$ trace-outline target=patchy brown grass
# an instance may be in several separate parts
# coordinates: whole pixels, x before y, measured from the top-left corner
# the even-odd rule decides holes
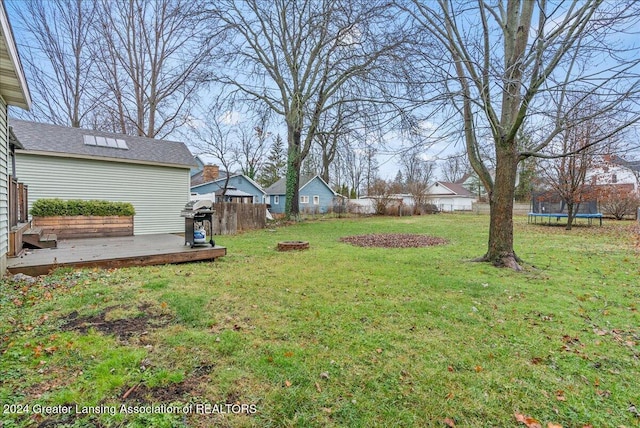
[[[114,318],[114,314],[118,314],[125,315],[131,312],[131,309],[120,306],[108,308],[95,315],[79,317],[77,310],[66,316],[66,323],[60,328],[65,331],[75,331],[86,334],[89,330],[94,329],[104,334],[113,335],[120,340],[126,340],[134,336],[144,334],[150,329],[155,328],[159,328],[166,325],[171,321],[171,317],[167,315],[152,312],[150,305],[145,304],[135,308],[135,316],[131,316],[120,318]]]

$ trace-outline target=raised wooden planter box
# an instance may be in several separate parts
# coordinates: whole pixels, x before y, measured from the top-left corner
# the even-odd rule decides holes
[[[134,231],[133,224],[133,216],[54,216],[52,217],[34,217],[32,222],[34,226],[42,229],[43,233],[51,233],[57,235],[58,239],[92,238],[109,237],[132,236]]]

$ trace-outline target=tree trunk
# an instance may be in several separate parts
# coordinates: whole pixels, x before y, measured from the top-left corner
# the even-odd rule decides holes
[[[572,230],[572,225],[574,217],[574,203],[572,202],[567,202],[567,211],[568,215],[567,222],[566,230]]]
[[[286,180],[285,215],[287,219],[297,219],[299,215],[299,182],[301,162],[295,159],[298,157],[293,153],[290,153],[287,165]]]
[[[301,150],[301,132],[299,127],[288,125],[288,141],[289,139],[288,151],[286,181],[285,216],[289,219],[297,219],[299,216],[299,191],[300,171],[302,163]]]
[[[515,184],[517,172],[518,156],[515,149],[515,144],[507,143],[496,149],[496,175],[493,190],[489,193],[490,213],[490,222],[488,252],[478,260],[490,262],[499,267],[507,267],[517,270],[522,270],[519,264],[520,260],[515,254],[513,246],[514,242],[513,227],[513,204],[515,193]]]

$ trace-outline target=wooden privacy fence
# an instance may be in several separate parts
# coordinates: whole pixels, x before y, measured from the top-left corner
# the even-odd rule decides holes
[[[213,217],[213,230],[215,235],[233,235],[240,231],[255,229],[261,229],[266,227],[266,218],[267,206],[264,204],[255,204],[227,202],[220,202],[214,204],[215,213]]]

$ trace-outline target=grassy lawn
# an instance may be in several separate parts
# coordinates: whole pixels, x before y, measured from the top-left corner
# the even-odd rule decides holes
[[[525,218],[516,218],[516,252],[528,263],[523,274],[468,261],[485,251],[489,217],[472,215],[439,215],[419,217],[321,220],[215,239],[229,254],[215,262],[102,271],[59,271],[30,284],[6,280],[0,286],[0,426],[133,426],[258,427],[279,426],[324,427],[526,426],[516,419],[535,418],[546,428],[549,422],[566,427],[640,427],[640,264],[636,223],[605,221],[605,226],[573,229],[528,225]],[[374,232],[430,234],[448,239],[448,245],[420,248],[362,248],[339,242],[340,237]],[[307,239],[312,247],[308,251],[280,253],[274,250],[278,241]]]

